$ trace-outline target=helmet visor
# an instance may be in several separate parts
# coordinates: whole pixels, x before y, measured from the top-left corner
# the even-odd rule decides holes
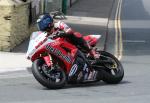
[[[37,25],[39,30],[44,31],[48,28],[49,28],[49,26],[53,24],[53,22],[52,18],[48,17],[44,17],[46,18],[38,19],[37,21]]]

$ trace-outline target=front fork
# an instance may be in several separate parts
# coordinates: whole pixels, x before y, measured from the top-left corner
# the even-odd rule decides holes
[[[51,55],[46,55],[48,56],[44,56],[43,58],[48,67],[51,67],[53,64]]]

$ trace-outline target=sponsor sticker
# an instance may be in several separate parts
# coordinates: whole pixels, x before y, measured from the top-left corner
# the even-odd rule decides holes
[[[71,58],[67,55],[65,55],[59,50],[50,46],[51,45],[47,45],[46,48],[47,50],[62,58],[66,61],[66,62],[71,63]]]
[[[76,64],[74,64],[71,69],[70,74],[69,72],[69,76],[71,76],[75,74],[78,68],[78,65]]]

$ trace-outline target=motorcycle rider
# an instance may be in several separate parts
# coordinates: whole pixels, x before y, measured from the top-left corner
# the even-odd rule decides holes
[[[83,38],[82,34],[78,32],[73,31],[68,25],[61,21],[55,22],[51,16],[47,13],[48,14],[46,14],[39,16],[38,20],[37,21],[38,29],[41,31],[46,31],[50,34],[51,34],[57,30],[61,30],[65,32],[65,37],[69,38],[72,42],[74,45],[79,45],[85,50],[91,54],[95,59],[99,57],[100,56],[96,55],[95,50],[91,49],[93,48],[91,47],[90,46]]]
[[[90,55],[94,57],[95,59],[99,58],[99,55],[96,54],[95,50],[91,49],[93,48],[91,47],[90,46],[83,38],[82,34],[78,32],[73,31],[68,25],[61,21],[55,22],[57,21],[54,21],[52,17],[48,14],[46,14],[39,16],[39,17],[37,21],[37,25],[40,31],[47,31],[45,32],[49,33],[49,35],[58,30],[66,32],[62,35],[60,36],[64,36],[66,37],[75,45],[80,45],[80,47],[81,47],[85,50],[90,53]]]

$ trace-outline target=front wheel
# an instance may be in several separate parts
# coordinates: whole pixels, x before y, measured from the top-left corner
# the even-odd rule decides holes
[[[65,85],[66,81],[66,75],[64,71],[57,62],[57,64],[56,64],[54,69],[52,69],[48,67],[43,59],[38,59],[34,61],[32,67],[32,72],[35,78],[39,83],[48,88],[53,89],[57,89],[61,88]]]
[[[109,84],[116,84],[118,83],[123,79],[124,75],[124,70],[122,65],[120,61],[113,55],[107,52],[103,51],[99,51],[100,55],[100,58],[98,58],[102,61],[109,61],[105,63],[103,63],[103,66],[107,69],[104,69],[103,76],[103,81]]]

